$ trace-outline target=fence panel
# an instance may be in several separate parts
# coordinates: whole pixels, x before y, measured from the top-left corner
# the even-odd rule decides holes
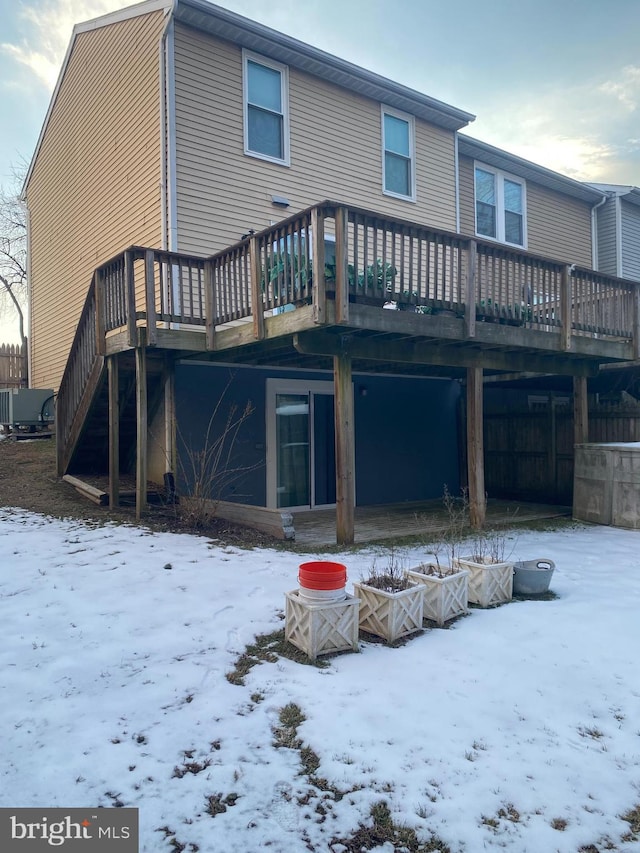
[[[27,383],[27,367],[26,350],[21,345],[3,344],[0,347],[0,387],[5,388],[13,388],[26,387]]]

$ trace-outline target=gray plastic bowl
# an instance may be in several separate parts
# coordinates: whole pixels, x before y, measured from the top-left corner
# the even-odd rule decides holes
[[[514,563],[513,594],[519,594],[536,595],[544,593],[548,591],[551,579],[555,568],[555,564],[552,560],[544,559],[525,561]]]

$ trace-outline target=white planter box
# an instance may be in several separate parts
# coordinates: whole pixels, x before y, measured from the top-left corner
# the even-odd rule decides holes
[[[360,600],[360,610],[359,623],[362,630],[383,638],[390,644],[398,639],[422,629],[423,617],[424,585],[414,585],[407,589],[391,593],[360,583],[353,583],[354,593]]]
[[[468,601],[483,607],[489,607],[511,601],[512,597],[513,577],[513,562],[487,563],[476,563],[468,557],[456,559],[456,564],[470,572]]]
[[[468,596],[469,570],[461,569],[452,574],[442,577],[424,574],[416,569],[408,570],[408,575],[412,580],[425,586],[423,618],[434,621],[441,627],[448,621],[468,612]]]
[[[338,602],[310,602],[300,597],[297,589],[285,594],[286,599],[285,620],[285,639],[305,653],[314,661],[318,655],[350,650],[358,651],[359,610],[360,600],[350,595]]]

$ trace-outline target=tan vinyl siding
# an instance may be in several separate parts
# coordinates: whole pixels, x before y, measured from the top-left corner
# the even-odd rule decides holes
[[[78,34],[43,138],[27,192],[30,219],[31,279],[31,333],[32,385],[57,388],[94,268],[131,244],[161,246],[161,141],[159,64],[159,42],[164,18],[161,11]]]
[[[587,203],[548,189],[530,181],[526,181],[527,219],[527,250],[535,254],[591,268],[592,263],[591,246],[591,206]],[[462,234],[475,235],[475,208],[473,159],[461,156],[459,160],[460,184],[460,220]]]
[[[460,214],[460,227],[461,233],[470,236],[475,235],[475,199],[474,180],[473,161],[469,158],[461,155],[459,158],[459,192]]]
[[[561,194],[527,181],[527,215],[528,249],[532,252],[588,268],[592,268],[591,235],[591,207],[588,203]]]
[[[242,50],[232,45],[176,24],[175,44],[178,249],[202,254],[217,251],[236,241],[251,228],[258,230],[305,207],[328,198],[454,231],[455,225],[454,134],[416,119],[416,173],[417,199],[415,203],[390,198],[382,193],[381,104],[289,68],[291,167],[274,164],[243,154]],[[285,196],[291,204],[287,210],[275,207],[270,200],[273,194]]]

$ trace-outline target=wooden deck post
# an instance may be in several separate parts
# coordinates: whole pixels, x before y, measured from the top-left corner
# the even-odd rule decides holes
[[[325,210],[314,207],[311,212],[311,224],[313,271],[313,289],[312,293],[313,317],[315,323],[322,324],[326,322],[326,295],[325,266],[324,225]]]
[[[560,310],[562,326],[561,329],[561,349],[565,351],[570,351],[571,347],[572,323],[572,295],[571,291],[572,281],[569,267],[564,266],[561,273],[560,290]]]
[[[335,425],[336,469],[336,540],[338,545],[348,545],[354,543],[354,501],[355,489],[354,476],[355,444],[354,425],[354,408],[352,378],[351,357],[345,354],[334,356]]]
[[[633,291],[633,318],[632,322],[633,338],[633,356],[635,360],[640,359],[640,284],[636,284]]]
[[[336,207],[335,212],[336,259],[335,306],[336,323],[347,323],[349,318],[349,291],[348,268],[348,220],[347,209],[343,207]]]
[[[135,287],[135,280],[134,259],[132,250],[127,250],[124,255],[125,271],[126,305],[129,346],[134,347],[137,345],[136,332],[137,325]]]
[[[253,332],[255,340],[263,340],[265,336],[264,309],[264,303],[262,289],[262,268],[260,260],[260,248],[257,237],[251,236],[249,243],[250,279],[251,293],[251,306],[253,318]]]
[[[588,407],[587,384],[587,377],[577,376],[573,378],[574,406],[573,405],[574,414],[574,444],[582,444],[588,442]]]
[[[204,262],[203,279],[205,307],[206,350],[215,350],[215,329],[216,301],[214,268],[211,259]]]
[[[146,358],[146,342],[143,329],[141,329],[140,339],[135,351],[136,375],[136,421],[137,425],[136,448],[136,519],[140,520],[143,511],[147,503],[147,381]]]
[[[467,271],[465,301],[465,324],[467,337],[475,337],[476,331],[476,280],[477,258],[477,242],[474,240],[469,240],[467,248]]]
[[[119,380],[118,355],[112,355],[107,358],[108,384],[108,425],[109,447],[109,506],[113,508],[119,506]]]
[[[145,252],[144,262],[145,266],[145,293],[147,328],[147,342],[149,346],[155,346],[157,343],[157,317],[155,295],[155,252],[148,248]]]
[[[92,287],[94,288],[95,300],[96,334],[96,353],[99,355],[104,355],[106,351],[105,315],[104,296],[104,281],[103,276],[99,270],[93,272]]]
[[[486,502],[484,468],[483,417],[483,368],[473,367],[467,369],[467,447],[470,523],[474,529],[481,529],[485,523],[486,515]]]

